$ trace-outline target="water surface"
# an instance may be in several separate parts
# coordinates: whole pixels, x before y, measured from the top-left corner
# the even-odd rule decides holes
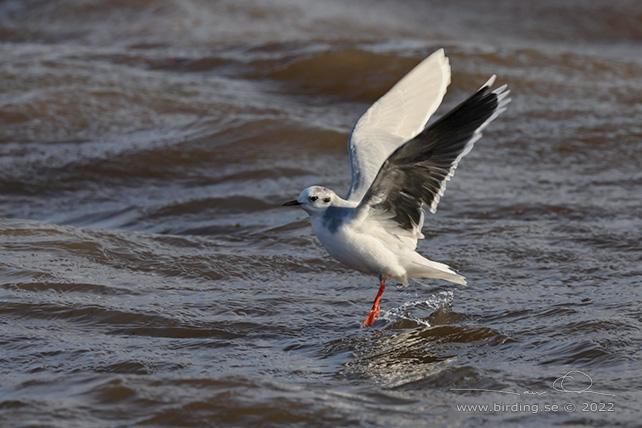
[[[641,222],[642,146],[642,9],[637,1],[516,3],[507,1],[455,2],[260,2],[150,0],[135,2],[73,0],[62,2],[0,2],[0,416],[3,427],[254,426],[441,426],[637,426],[642,398]],[[469,279],[466,288],[434,280],[405,287],[390,285],[382,299],[382,316],[371,329],[360,328],[378,288],[377,280],[350,270],[329,258],[315,237],[304,212],[280,207],[309,185],[320,184],[345,193],[350,179],[346,142],[354,122],[366,108],[420,60],[443,46],[452,64],[453,80],[438,116],[476,90],[492,74],[511,86],[513,102],[462,162],[436,214],[427,216],[420,253],[452,266]],[[571,371],[575,381],[556,392],[553,382]],[[461,405],[500,405],[490,411]],[[593,392],[579,393],[591,378]]]

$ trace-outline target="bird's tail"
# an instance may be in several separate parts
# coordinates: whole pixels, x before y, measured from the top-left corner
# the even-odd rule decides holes
[[[433,278],[446,280],[457,284],[466,285],[466,281],[464,277],[454,272],[448,265],[441,263],[432,261],[425,258],[414,251],[415,256],[406,268],[408,278]]]

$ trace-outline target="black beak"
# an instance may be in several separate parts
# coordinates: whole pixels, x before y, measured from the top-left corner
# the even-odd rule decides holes
[[[296,200],[292,200],[292,201],[285,202],[282,206],[294,206],[301,205],[301,203]]]

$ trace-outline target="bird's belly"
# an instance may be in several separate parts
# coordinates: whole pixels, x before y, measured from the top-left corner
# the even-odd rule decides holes
[[[396,255],[380,240],[370,234],[362,233],[348,226],[344,226],[337,229],[334,233],[330,233],[323,229],[315,231],[326,251],[333,257],[340,262],[363,273],[398,278],[405,277],[405,270],[398,262]]]
[[[364,273],[374,275],[378,275],[378,270],[376,264],[371,256],[363,253],[363,247],[358,245],[351,241],[345,241],[345,245],[341,245],[343,241],[334,240],[331,242],[321,240],[321,242],[328,253],[334,258],[345,265]]]

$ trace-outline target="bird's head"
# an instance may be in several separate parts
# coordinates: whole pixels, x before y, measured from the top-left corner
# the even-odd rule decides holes
[[[337,196],[333,191],[327,188],[319,186],[312,186],[303,190],[297,199],[295,200],[284,203],[283,206],[299,206],[310,215],[317,214],[324,212],[328,207],[332,206],[333,202],[336,200]]]

